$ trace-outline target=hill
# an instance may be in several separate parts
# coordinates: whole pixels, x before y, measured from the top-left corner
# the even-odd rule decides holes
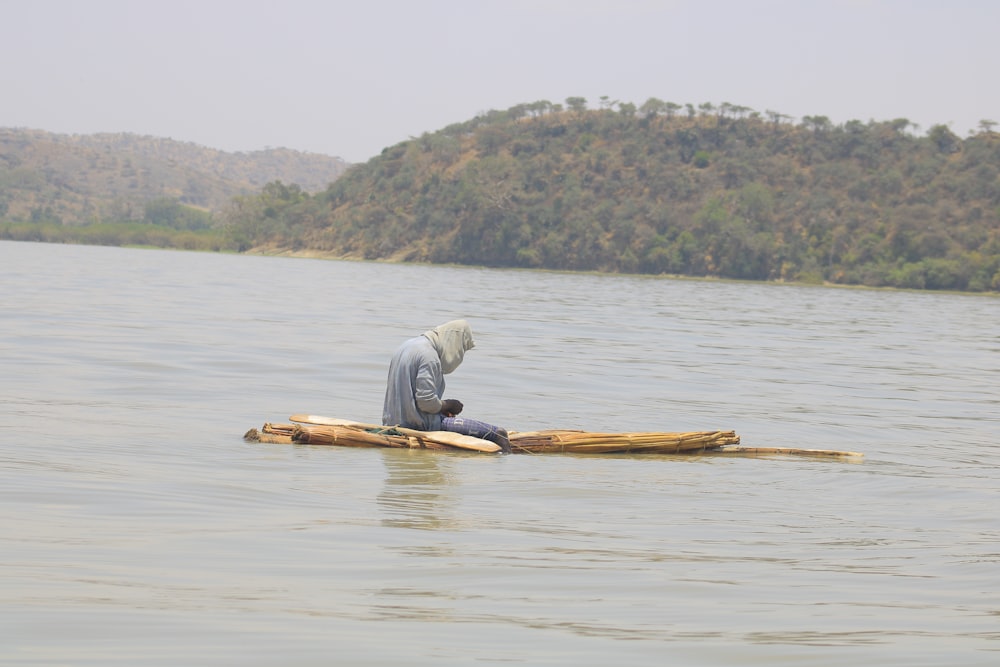
[[[311,193],[325,188],[345,171],[348,165],[338,158],[277,148],[246,153],[230,153],[170,139],[128,134],[61,135],[37,130],[0,128],[0,218],[13,222],[48,222],[68,225],[143,220],[152,201],[160,209],[183,206],[208,214],[223,210],[236,195],[259,192],[266,183],[277,180],[295,183]],[[208,216],[185,210],[186,217],[207,224]]]
[[[1000,137],[985,120],[979,132],[963,140],[941,124],[921,135],[907,119],[834,124],[821,115],[795,121],[784,115],[727,104],[679,105],[652,98],[641,106],[602,99],[600,109],[589,109],[582,98],[568,98],[565,106],[542,101],[491,112],[391,147],[368,162],[354,167],[315,197],[273,183],[258,196],[238,198],[225,217],[233,244],[243,250],[317,252],[336,256],[513,267],[666,274],[977,291],[1000,290]]]

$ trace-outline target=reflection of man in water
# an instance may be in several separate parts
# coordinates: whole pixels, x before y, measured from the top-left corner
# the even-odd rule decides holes
[[[507,431],[497,426],[476,420],[458,417],[464,406],[457,399],[444,399],[445,382],[443,376],[454,371],[463,361],[465,352],[474,347],[471,329],[466,320],[454,320],[441,325],[403,343],[394,354],[390,363],[383,413],[383,424],[427,431],[442,430],[455,432],[492,441],[499,445],[504,453],[511,452]]]
[[[381,521],[385,526],[428,529],[448,529],[454,527],[454,519],[451,515],[456,502],[454,498],[450,498],[447,490],[454,482],[441,468],[439,457],[422,451],[405,449],[384,449],[382,455],[388,473],[384,489],[378,496],[378,503],[389,515]]]

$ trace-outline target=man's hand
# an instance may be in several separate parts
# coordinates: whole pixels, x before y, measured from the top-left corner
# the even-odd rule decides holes
[[[446,417],[452,417],[456,416],[462,412],[464,405],[459,400],[453,399],[446,399],[442,401],[442,407],[440,411],[440,414]]]

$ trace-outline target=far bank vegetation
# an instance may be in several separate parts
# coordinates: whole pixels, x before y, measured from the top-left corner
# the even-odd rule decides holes
[[[352,167],[325,191],[314,196],[274,183],[258,196],[238,198],[226,217],[236,247],[321,251],[340,256],[493,266],[659,274],[977,291],[1000,290],[1000,137],[989,120],[964,140],[940,124],[922,134],[907,120],[834,123],[824,116],[806,117],[797,122],[775,111],[762,113],[731,104],[678,105],[652,98],[639,107],[602,98],[596,110],[580,98],[568,98],[564,106],[543,101],[492,112],[388,148],[367,163]]]
[[[509,267],[657,274],[972,291],[1000,291],[1000,137],[989,120],[963,139],[941,124],[924,130],[903,119],[835,124],[822,115],[794,119],[774,111],[759,112],[733,104],[682,105],[651,98],[640,106],[602,98],[594,109],[583,98],[571,97],[563,105],[542,101],[490,112],[390,147],[366,163],[353,166],[323,191],[312,195],[296,185],[274,180],[256,194],[240,195],[210,223],[226,248],[243,251],[319,253],[337,257]]]

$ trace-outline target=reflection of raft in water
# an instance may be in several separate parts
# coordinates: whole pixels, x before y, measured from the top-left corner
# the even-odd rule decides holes
[[[509,437],[513,453],[642,454],[736,454],[746,456],[771,455],[801,455],[840,458],[862,457],[860,453],[829,450],[740,446],[740,437],[732,431],[598,433],[573,430],[546,430],[530,432],[510,432]],[[248,441],[355,447],[379,447],[445,450],[466,450],[493,453],[501,449],[495,443],[455,433],[442,431],[431,432],[368,424],[311,415],[293,415],[289,424],[265,423],[261,430],[252,429],[243,436]]]

